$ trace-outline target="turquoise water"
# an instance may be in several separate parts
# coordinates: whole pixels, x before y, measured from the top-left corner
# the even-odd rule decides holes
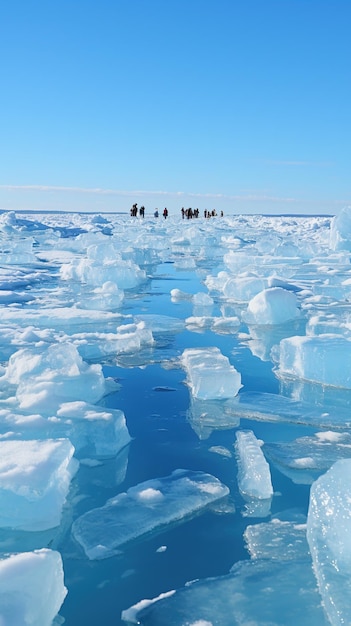
[[[218,346],[242,375],[243,390],[279,393],[280,384],[274,374],[272,361],[262,361],[251,353],[242,337],[247,329],[242,325],[237,333],[221,335],[209,331],[166,333],[155,334],[156,346],[134,358],[122,357],[115,363],[104,363],[104,375],[117,379],[120,389],[104,399],[104,405],[124,410],[132,441],[117,459],[108,460],[96,468],[82,466],[76,478],[76,492],[84,496],[73,506],[75,516],[102,504],[109,498],[140,482],[169,474],[176,468],[200,470],[213,474],[230,488],[230,496],[222,511],[211,510],[157,534],[145,537],[129,546],[121,555],[100,561],[89,561],[67,533],[58,547],[62,555],[68,594],[60,612],[67,626],[119,625],[122,610],[143,599],[155,597],[162,592],[182,587],[187,581],[226,574],[235,562],[249,558],[243,539],[243,533],[247,525],[263,520],[245,516],[245,504],[237,487],[237,465],[233,447],[236,429],[216,430],[206,439],[199,439],[188,418],[190,398],[184,372],[176,361],[186,347]],[[160,265],[142,291],[127,295],[122,312],[134,315],[161,314],[183,319],[192,315],[192,303],[187,301],[172,303],[169,290],[176,288],[189,293],[206,291],[202,283],[202,275],[193,271],[176,269],[170,262]],[[275,493],[271,508],[272,513],[295,508],[306,515],[308,506],[309,486],[295,484],[271,465],[272,481]],[[239,428],[252,429],[257,437],[266,442],[289,440],[314,432],[311,428],[289,424],[279,424],[242,420]],[[220,301],[211,312],[218,316]],[[225,448],[231,455],[219,454]]]

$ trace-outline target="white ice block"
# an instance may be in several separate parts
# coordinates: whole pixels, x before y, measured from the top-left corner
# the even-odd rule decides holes
[[[74,448],[68,439],[33,441],[0,441],[0,527],[32,531],[44,530],[56,527],[60,524],[63,506],[67,496],[72,478],[78,468],[78,461],[73,458]]]
[[[130,443],[131,439],[123,411],[116,409],[108,409],[98,406],[91,405],[81,401],[63,403],[58,410],[57,415],[63,423],[67,425],[66,430],[76,450],[85,448],[88,454],[99,457],[109,457],[117,455],[124,447]]]
[[[6,373],[0,380],[2,387],[8,383],[17,386],[16,396],[21,409],[46,413],[54,412],[62,402],[81,400],[94,403],[102,398],[106,390],[101,364],[89,364],[84,361],[73,344],[66,342],[31,348],[20,349],[10,357]]]
[[[256,294],[249,302],[246,312],[243,313],[243,318],[248,324],[267,325],[279,325],[298,318],[300,315],[296,294],[281,287],[270,287]]]
[[[339,460],[324,474],[313,483],[310,493],[310,500],[307,521],[307,537],[314,565],[314,569],[323,603],[330,622],[334,626],[351,623],[351,600],[350,591],[351,569],[351,480],[351,460]]]
[[[0,626],[51,626],[67,594],[67,590],[64,584],[64,576],[61,556],[58,552],[47,549],[42,549],[31,552],[25,552],[12,555],[0,561]]]
[[[273,493],[273,489],[271,479],[270,469],[262,451],[260,442],[257,439],[252,431],[237,431],[236,436],[236,449],[238,457],[238,482],[240,491],[246,496],[261,499],[268,499],[272,497]]]
[[[237,395],[241,387],[241,375],[230,363],[228,358],[222,354],[217,347],[211,347],[209,348],[195,348],[183,350],[182,359],[182,364],[187,373],[188,381],[189,386],[194,397],[202,400],[221,399],[226,399]]]
[[[287,376],[311,381],[326,385],[351,389],[351,341],[337,334],[325,334],[317,336],[293,336],[281,340],[279,350],[279,357],[278,374],[283,377]]]

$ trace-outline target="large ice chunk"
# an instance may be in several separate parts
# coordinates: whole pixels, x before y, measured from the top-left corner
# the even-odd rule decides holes
[[[239,488],[242,494],[251,498],[268,499],[272,497],[273,493],[270,470],[269,466],[262,452],[261,444],[251,430],[246,431],[240,430],[236,434],[236,450],[238,458],[238,480]]]
[[[29,531],[45,530],[58,526],[61,520],[62,508],[66,499],[72,478],[77,470],[79,464],[77,460],[73,458],[74,449],[70,441],[66,439],[39,441],[34,440],[28,441],[0,441],[0,527],[18,529]]]
[[[300,314],[296,294],[281,287],[272,287],[263,290],[253,297],[248,304],[247,311],[243,313],[243,318],[245,322],[249,324],[270,325],[282,324],[299,317]]]
[[[104,242],[89,246],[87,250],[87,257],[77,261],[73,261],[68,264],[62,265],[60,273],[63,280],[78,280],[92,286],[99,286],[107,282],[114,282],[118,288],[123,290],[137,287],[146,280],[146,272],[137,265],[131,261],[122,259],[117,249],[113,243],[108,243]]]
[[[162,594],[157,598],[143,600],[122,612],[122,620],[128,624],[138,624],[144,626],[216,626],[258,626],[296,626],[300,624],[311,626],[326,626],[327,622],[320,603],[320,599],[309,560],[273,561],[260,559],[251,561],[240,561],[232,568],[231,573],[220,577],[197,580],[175,591]]]
[[[241,387],[241,375],[230,363],[228,358],[222,354],[217,346],[208,348],[195,348],[183,350],[182,359],[182,364],[187,373],[188,381],[189,386],[194,397],[202,400],[224,399],[236,396]]]
[[[0,622],[2,626],[51,626],[67,594],[67,590],[64,584],[64,576],[61,555],[56,551],[45,549],[28,552],[14,554],[0,561]]]
[[[331,221],[330,236],[330,245],[331,249],[336,250],[346,250],[351,251],[351,206],[346,206],[340,211],[339,215],[333,217]]]
[[[327,334],[318,336],[296,336],[285,338],[280,342],[279,353],[279,366],[277,372],[279,376],[295,377],[337,387],[351,388],[351,341],[338,335]]]
[[[64,424],[72,442],[76,448],[83,449],[90,455],[100,457],[109,457],[114,456],[120,452],[124,447],[130,443],[131,439],[123,411],[116,409],[105,408],[93,405],[80,401],[63,403],[58,410],[57,415]]]
[[[20,349],[10,357],[6,373],[0,380],[0,385],[17,385],[16,395],[20,408],[31,411],[52,412],[63,402],[83,399],[87,402],[94,403],[101,399],[106,392],[105,381],[100,363],[90,365],[83,361],[75,346],[67,342],[55,344],[43,347]]]
[[[351,466],[351,460],[339,460],[323,475],[312,484],[310,495],[310,499],[307,522],[307,537],[313,561],[315,573],[325,609],[330,622],[333,626],[351,623],[351,598],[350,591],[351,569],[351,484],[350,480]]]
[[[131,354],[136,353],[149,346],[153,345],[154,339],[151,330],[145,327],[145,322],[141,321],[137,323],[124,324],[117,327],[116,333],[84,333],[72,335],[71,340],[77,344],[78,351],[84,359],[98,359],[110,355],[117,356],[123,354]]]
[[[36,413],[30,414],[24,411],[14,410],[6,408],[0,409],[0,440],[10,439],[23,440],[35,439],[39,440],[65,438],[69,439],[75,448],[75,456],[80,459],[82,455],[97,458],[110,458],[115,456],[131,441],[124,414],[121,410],[108,408],[79,401],[74,401],[61,404],[58,409],[56,415],[45,416]]]
[[[73,523],[72,532],[76,540],[80,543],[89,559],[103,559],[119,553],[121,547],[133,540],[152,531],[159,530],[168,524],[182,521],[206,508],[210,504],[226,496],[229,492],[228,488],[212,475],[201,472],[182,470],[175,470],[170,476],[150,480],[135,486],[113,498],[109,499],[103,507],[94,509],[84,514]]]

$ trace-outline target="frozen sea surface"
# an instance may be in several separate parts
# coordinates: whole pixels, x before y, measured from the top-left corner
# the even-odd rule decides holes
[[[0,571],[12,595],[0,594],[0,622],[4,626],[28,626],[37,608],[36,626],[118,625],[134,622],[151,626],[312,625],[351,623],[350,604],[344,591],[349,570],[350,503],[348,482],[342,473],[351,461],[351,387],[349,369],[351,354],[351,210],[346,207],[338,218],[311,216],[234,216],[182,220],[181,214],[164,218],[82,214],[0,214],[0,427],[2,524],[0,530]],[[342,568],[335,568],[333,558],[343,553]],[[51,593],[44,591],[43,577],[49,577]],[[335,513],[330,525],[327,502]],[[44,606],[37,604],[44,593]]]

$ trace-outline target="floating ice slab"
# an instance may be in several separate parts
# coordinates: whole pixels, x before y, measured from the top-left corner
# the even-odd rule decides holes
[[[271,287],[260,292],[250,300],[247,309],[243,314],[244,321],[249,324],[266,325],[273,325],[282,324],[297,318],[300,316],[300,312],[296,295],[292,292],[280,287]]]
[[[144,321],[136,323],[130,323],[117,326],[116,331],[112,332],[99,331],[97,328],[95,332],[88,326],[88,331],[78,333],[71,329],[71,333],[65,340],[76,347],[81,357],[85,360],[94,360],[103,359],[108,356],[114,356],[123,354],[134,353],[154,344],[154,340],[151,330],[145,327]],[[58,339],[54,336],[53,341]],[[59,338],[62,340],[62,334]]]
[[[235,334],[240,326],[240,322],[239,318],[234,316],[228,317],[197,316],[193,316],[185,319],[185,323],[188,330],[201,330],[210,329],[214,332],[220,334]]]
[[[241,387],[241,375],[230,363],[228,358],[223,355],[217,347],[211,348],[197,348],[184,350],[181,360],[183,366],[187,373],[188,381],[189,386],[194,397],[202,400],[221,399],[229,398],[236,395]]]
[[[25,308],[20,307],[16,308],[12,307],[1,309],[1,323],[14,324],[21,324],[26,327],[31,326],[40,328],[59,329],[63,328],[69,330],[73,326],[87,326],[91,325],[106,324],[110,322],[120,322],[120,313],[95,310],[88,310],[71,307],[43,308]]]
[[[289,477],[297,484],[311,484],[323,473],[327,470],[338,460],[344,458],[351,458],[351,437],[350,433],[323,431],[311,436],[302,437],[290,442],[277,442],[264,444],[263,450],[265,454],[271,461],[277,465],[281,472]]]
[[[335,313],[327,313],[325,314],[318,314],[310,316],[306,325],[306,334],[309,335],[334,334],[340,334],[350,339],[351,333],[350,322],[339,318],[341,317]]]
[[[91,510],[81,516],[73,523],[72,530],[73,536],[83,548],[89,559],[103,559],[119,553],[121,549],[129,542],[152,531],[158,531],[170,523],[185,521],[187,517],[198,513],[212,503],[224,497],[229,493],[229,489],[216,478],[206,473],[182,470],[175,470],[170,476],[158,479],[150,480],[135,486],[107,501],[103,507]]]
[[[226,411],[231,413],[238,418],[272,422],[287,422],[297,424],[304,424],[320,428],[321,427],[339,429],[351,428],[351,418],[349,409],[344,406],[336,406],[332,405],[329,409],[305,402],[274,394],[255,392],[244,392],[226,403]]]
[[[241,493],[249,498],[270,499],[273,494],[273,490],[269,466],[262,451],[262,445],[257,439],[252,431],[245,431],[239,430],[236,434],[236,450],[238,457],[238,482]]]
[[[310,499],[307,522],[307,537],[314,565],[314,569],[323,603],[330,622],[334,626],[351,623],[351,602],[350,589],[351,567],[351,515],[350,511],[351,493],[350,473],[351,469],[351,460],[339,460],[323,475],[312,484],[310,495]]]
[[[223,626],[245,625],[294,626],[305,624],[309,626],[328,626],[321,604],[310,562],[306,560],[286,562],[264,560],[241,561],[236,564],[229,575],[196,581],[174,592],[166,593],[152,600],[144,600],[122,612],[122,620],[128,624],[138,624],[145,626],[165,625],[170,626],[213,626],[219,624]]]
[[[201,400],[191,397],[190,407],[187,411],[187,416],[191,426],[200,439],[207,439],[214,430],[225,430],[240,426],[240,420],[230,413],[226,413],[226,401],[216,400]]]
[[[272,559],[280,561],[295,559],[309,559],[309,548],[306,536],[306,522],[302,522],[281,520],[276,518],[268,522],[259,523],[247,526],[244,532],[244,538],[250,555],[252,559]],[[310,562],[310,568],[313,564]]]
[[[55,551],[47,549],[35,550],[37,551],[14,554],[0,561],[0,623],[4,626],[51,626],[54,619],[61,607],[67,594],[67,590],[64,584],[64,579],[61,555]]]
[[[351,341],[338,335],[329,334],[317,336],[296,336],[283,339],[280,343],[279,354],[279,363],[277,374],[281,377],[294,377],[317,382],[321,384],[351,389]]]
[[[147,314],[143,315],[135,315],[135,321],[139,323],[142,322],[147,330],[153,333],[176,333],[181,332],[184,328],[184,321],[181,319],[165,315],[155,314]]]
[[[47,269],[43,270],[35,270],[32,264],[31,267],[9,267],[5,266],[0,268],[0,288],[8,290],[11,289],[18,289],[27,287],[41,282],[50,280],[50,275]]]
[[[152,345],[154,342],[153,336],[151,330],[146,328],[144,322],[140,321],[138,324],[131,323],[122,325],[117,327],[116,335],[106,336],[105,341],[107,345],[105,349],[105,353],[124,353],[137,352],[143,347]],[[113,344],[109,347],[107,344]]]
[[[45,530],[56,527],[60,524],[62,509],[68,493],[71,481],[78,468],[78,461],[73,458],[74,449],[70,441],[66,439],[61,440],[31,441],[0,441],[0,527],[19,529],[29,531]]]

